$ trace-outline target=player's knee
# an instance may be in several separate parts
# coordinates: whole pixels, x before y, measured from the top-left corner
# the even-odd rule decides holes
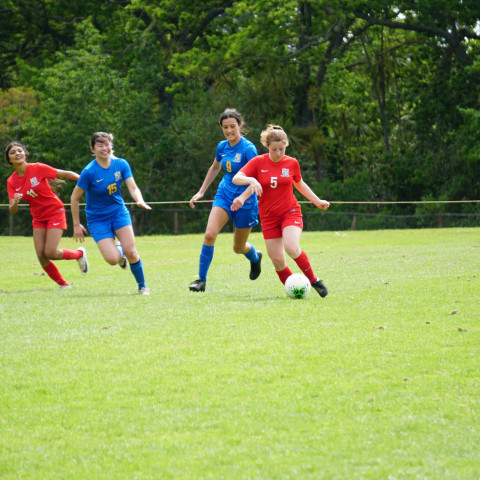
[[[245,246],[243,245],[238,245],[234,244],[233,247],[233,249],[234,253],[239,254],[245,253],[244,252]]]
[[[215,242],[217,235],[217,233],[213,231],[209,230],[206,230],[204,238],[204,243],[207,244],[212,244]]]
[[[280,256],[278,257],[271,257],[272,264],[274,265],[275,270],[279,271],[283,270],[286,267],[285,258]]]
[[[35,252],[37,253],[37,257],[41,265],[48,263],[49,259],[44,252]]]
[[[43,257],[47,258],[48,259],[56,259],[57,257],[57,248],[46,247],[44,253]]]
[[[124,248],[124,255],[126,256],[130,263],[135,263],[138,261],[138,257],[139,257],[135,247],[130,247],[132,248]]]
[[[301,254],[302,250],[297,246],[293,246],[289,247],[290,246],[285,246],[285,250],[290,257],[294,259],[296,258]]]

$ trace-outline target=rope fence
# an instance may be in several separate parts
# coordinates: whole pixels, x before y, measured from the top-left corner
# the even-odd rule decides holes
[[[480,200],[427,200],[423,201],[330,201],[329,203],[332,205],[336,204],[340,205],[344,204],[349,205],[382,205],[405,204],[451,204],[474,203],[480,203]],[[185,200],[181,201],[151,201],[145,202],[149,205],[164,205],[185,204],[189,204],[189,200]],[[212,203],[213,199],[211,200],[199,200],[194,203]],[[299,204],[311,204],[311,201],[301,201],[300,199]],[[28,207],[28,203],[21,203],[18,207]],[[126,205],[136,205],[136,202],[125,202]],[[0,207],[8,207],[10,204],[0,204]],[[72,206],[68,203],[64,203],[65,206]],[[85,206],[85,203],[80,203],[79,206]]]
[[[313,204],[307,200],[299,200],[300,204],[310,205],[312,209],[304,209],[304,230],[361,230],[411,228],[476,227],[480,225],[480,211],[477,206],[480,200],[430,200],[392,201],[382,200],[360,201],[330,201],[331,208],[325,211],[314,208]],[[132,220],[137,234],[172,234],[197,233],[204,230],[210,209],[201,207],[211,204],[214,200],[200,200],[195,202],[200,208],[193,209],[187,208],[190,200],[179,200],[175,201],[147,201],[148,206],[163,206],[148,212],[135,208],[136,202],[124,202],[131,207]],[[8,204],[0,204],[0,235],[28,235],[31,231],[31,220],[24,215],[29,207],[28,203],[24,202],[19,204],[19,215],[9,215]],[[379,207],[387,205],[419,206],[414,213],[405,213],[401,211],[394,213],[390,211],[374,211],[374,207],[366,211],[356,211],[352,209],[341,211],[333,207],[342,205]],[[442,207],[454,204],[473,205],[461,212],[444,211]],[[227,224],[224,229],[225,233],[232,230],[232,226]],[[71,204],[64,203],[68,214]],[[439,205],[437,208],[426,205]],[[84,209],[80,213],[84,217]],[[80,203],[81,208],[86,203]],[[420,207],[425,204],[425,209]]]

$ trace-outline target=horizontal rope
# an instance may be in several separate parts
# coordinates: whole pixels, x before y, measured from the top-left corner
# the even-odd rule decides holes
[[[426,200],[424,201],[330,201],[330,205],[378,205],[401,204],[450,204],[473,203],[480,203],[480,200]],[[159,201],[145,202],[149,205],[165,205],[184,204],[188,204],[189,200],[183,201]],[[201,203],[212,203],[214,200],[200,200],[195,202],[196,204]],[[28,203],[24,203],[17,205],[20,207],[29,207]],[[307,204],[311,204],[311,201],[299,201],[299,203]],[[136,205],[136,202],[125,202],[126,205]],[[0,207],[9,207],[9,204],[0,204]],[[71,206],[71,203],[65,203],[64,206]],[[85,203],[80,203],[79,206],[85,206]]]

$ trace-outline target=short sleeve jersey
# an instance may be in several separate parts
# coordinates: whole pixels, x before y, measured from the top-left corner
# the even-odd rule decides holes
[[[22,199],[30,204],[30,213],[35,220],[42,221],[46,221],[59,212],[64,210],[64,206],[61,200],[54,192],[49,184],[48,179],[55,179],[57,175],[57,169],[42,163],[27,163],[25,175],[20,177],[15,171],[7,180],[7,188],[9,199],[13,199],[15,193],[20,193],[23,195]]]
[[[108,168],[101,167],[95,159],[84,168],[81,173],[77,185],[85,191],[86,201],[85,211],[88,217],[93,218],[111,214],[120,209],[125,209],[125,203],[121,194],[121,183],[132,176],[130,165],[125,159],[119,158],[112,158]]]
[[[263,192],[259,199],[259,209],[260,217],[264,219],[281,216],[291,210],[296,209],[301,210],[293,191],[293,183],[297,183],[302,180],[299,162],[294,158],[285,156],[278,162],[273,162],[267,153],[254,158],[244,167],[241,170],[246,176],[253,177],[262,185]]]
[[[220,142],[217,146],[215,157],[216,161],[221,163],[225,173],[218,187],[218,192],[223,194],[233,202],[233,199],[242,194],[247,187],[233,184],[232,180],[236,173],[254,157],[257,155],[257,150],[254,144],[243,136],[236,145],[232,147],[227,140]],[[256,195],[252,195],[249,199],[256,198]]]

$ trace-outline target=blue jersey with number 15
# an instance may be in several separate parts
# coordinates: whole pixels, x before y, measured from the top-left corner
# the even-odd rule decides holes
[[[95,159],[84,168],[81,173],[77,185],[85,191],[86,201],[86,205],[85,210],[87,218],[98,217],[111,214],[118,210],[123,211],[126,207],[120,190],[122,182],[133,176],[132,175],[130,165],[125,159],[119,158],[112,158],[109,168],[105,168],[99,165]]]

